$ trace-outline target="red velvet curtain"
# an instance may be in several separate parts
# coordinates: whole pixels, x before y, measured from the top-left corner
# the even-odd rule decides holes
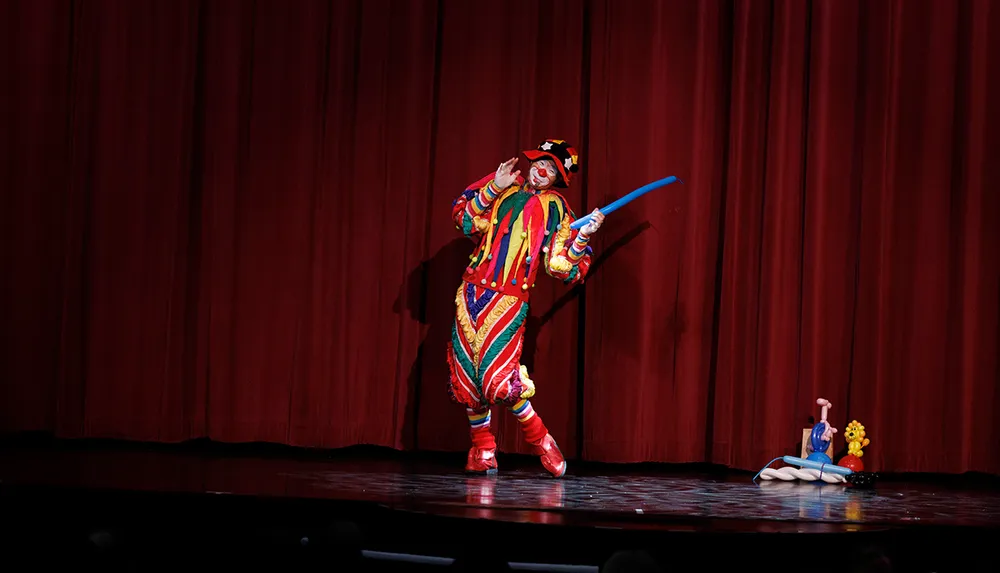
[[[1000,165],[1000,5],[989,0],[869,1],[507,1],[242,1],[12,0],[1,4],[2,244],[0,431],[45,430],[67,437],[95,436],[173,442],[197,437],[327,447],[373,444],[409,449],[462,451],[468,444],[464,411],[447,400],[445,354],[456,288],[471,246],[449,223],[450,202],[468,184],[547,136],[571,140],[581,151],[583,170],[567,197],[581,214],[667,174],[683,179],[612,214],[594,240],[595,264],[583,289],[543,281],[533,298],[524,358],[539,388],[534,405],[569,456],[602,461],[713,462],[753,470],[796,447],[820,396],[832,400],[831,420],[838,429],[857,418],[873,440],[862,461],[879,471],[1000,471],[995,410],[1000,404],[1000,188],[990,180]],[[494,423],[504,450],[525,452],[512,417],[497,410]]]

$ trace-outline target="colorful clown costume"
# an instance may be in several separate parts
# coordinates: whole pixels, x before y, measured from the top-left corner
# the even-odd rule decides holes
[[[568,285],[583,281],[592,262],[587,229],[573,230],[569,226],[576,218],[564,197],[550,188],[534,189],[518,176],[508,188],[498,188],[492,174],[471,185],[453,203],[452,217],[458,229],[477,243],[455,296],[456,314],[448,350],[451,399],[467,408],[472,440],[466,471],[496,473],[495,441],[490,429],[491,407],[498,404],[507,407],[519,421],[525,438],[551,474],[559,478],[565,473],[566,463],[555,442],[528,400],[535,394],[535,385],[520,362],[530,293],[540,270]],[[559,178],[555,185],[564,187],[578,167],[576,151],[560,140],[547,140],[536,149],[524,153],[531,160],[550,159],[557,166]]]

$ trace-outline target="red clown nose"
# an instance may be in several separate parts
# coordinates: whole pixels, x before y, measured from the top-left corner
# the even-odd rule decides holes
[[[548,176],[547,171],[543,168],[538,168],[538,172],[539,176],[545,178]]]

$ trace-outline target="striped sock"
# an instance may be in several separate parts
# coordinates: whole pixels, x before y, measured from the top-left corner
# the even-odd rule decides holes
[[[467,408],[467,414],[470,424],[472,441],[475,446],[481,449],[495,449],[496,446],[494,437],[490,429],[491,411],[489,408],[478,410]]]
[[[521,399],[511,407],[511,411],[521,424],[527,423],[528,420],[535,415],[534,411],[530,403],[527,399]]]
[[[548,432],[539,415],[534,410],[529,400],[522,399],[510,408],[511,411],[517,419],[521,426],[526,441],[532,443],[540,441]]]
[[[491,415],[491,409],[475,410],[467,407],[467,413],[470,424],[473,430],[483,428],[487,429],[490,427]]]

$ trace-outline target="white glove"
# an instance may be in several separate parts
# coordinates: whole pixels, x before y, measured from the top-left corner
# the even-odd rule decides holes
[[[520,174],[519,170],[512,172],[511,171],[518,160],[516,156],[500,164],[495,174],[494,181],[495,184],[499,189],[504,190],[512,185]]]
[[[603,213],[601,213],[599,209],[595,209],[591,214],[591,218],[586,225],[581,228],[580,232],[585,235],[590,236],[597,232],[603,222],[605,217]]]

